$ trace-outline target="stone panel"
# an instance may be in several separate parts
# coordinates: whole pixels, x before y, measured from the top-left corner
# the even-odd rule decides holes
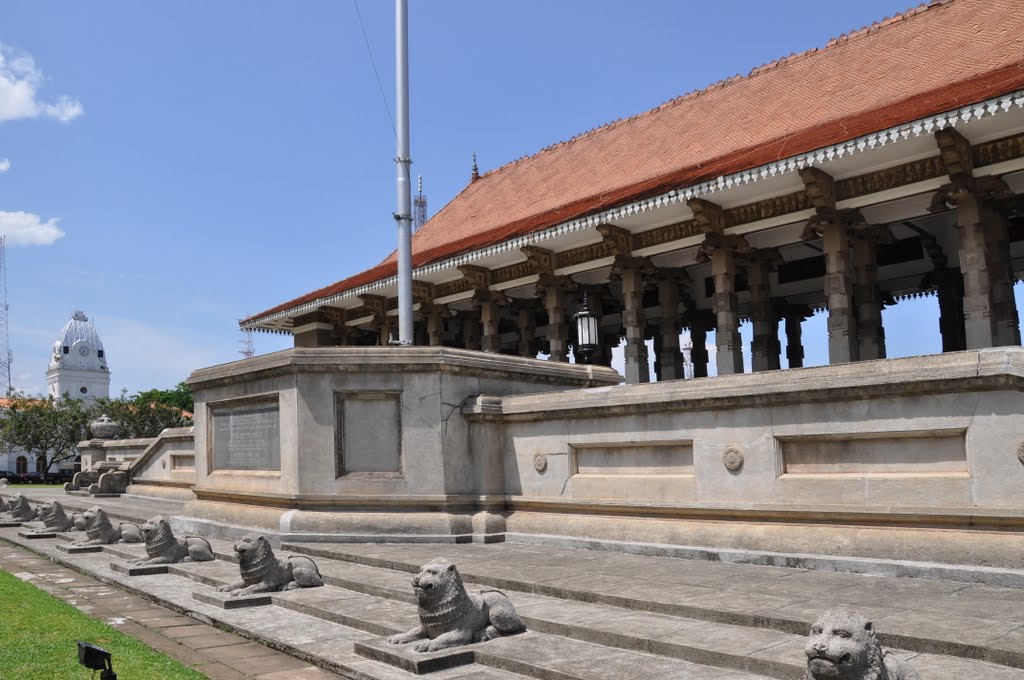
[[[932,431],[861,433],[853,435],[814,435],[778,438],[782,461],[782,475],[842,475],[865,476],[890,475],[953,475],[968,476],[967,456],[965,442],[966,429]]]
[[[237,404],[211,407],[212,462],[214,470],[279,470],[281,465],[280,446],[280,414],[276,395],[272,401],[262,399]]]
[[[335,394],[337,476],[368,474],[375,476],[401,476],[402,469],[401,434],[401,392],[368,392],[340,392]]]

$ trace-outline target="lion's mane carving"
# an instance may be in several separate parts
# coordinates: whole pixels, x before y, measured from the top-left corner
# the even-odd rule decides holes
[[[903,660],[882,649],[876,637],[873,624],[860,615],[844,610],[830,610],[819,616],[813,624],[805,650],[808,660],[805,680],[920,680],[916,672]]]
[[[86,523],[85,529],[87,540],[75,542],[74,546],[90,546],[111,544],[120,542],[127,543],[141,543],[143,539],[140,527],[133,523],[120,523],[116,527],[112,524],[105,511],[97,505],[81,513]]]
[[[525,631],[525,626],[508,597],[498,590],[484,589],[477,593],[467,593],[456,566],[445,559],[435,559],[422,567],[421,572],[411,580],[418,602],[421,625],[407,633],[390,636],[387,641],[393,644],[405,644],[418,641],[413,648],[415,652],[430,652],[492,639]]]
[[[241,580],[218,588],[219,592],[229,592],[233,596],[245,595],[301,588],[322,586],[324,582],[316,564],[312,559],[299,555],[291,555],[284,559],[276,557],[268,540],[265,536],[253,533],[245,536],[233,546],[239,560]]]
[[[145,547],[148,558],[135,561],[134,565],[146,565],[169,564],[181,562],[189,562],[212,561],[214,557],[210,543],[204,538],[196,536],[187,536],[183,538],[175,537],[168,521],[162,516],[158,515],[144,523],[141,528],[141,532],[145,541]]]
[[[0,515],[0,521],[7,522],[27,522],[36,519],[36,510],[31,507],[27,499],[22,494],[18,493],[13,496],[6,512]]]
[[[37,533],[68,532],[77,529],[76,519],[81,519],[81,528],[85,527],[84,518],[78,513],[73,513],[70,517],[66,514],[62,505],[59,501],[54,499],[44,503],[37,508],[37,517],[45,524],[42,528],[33,530]]]

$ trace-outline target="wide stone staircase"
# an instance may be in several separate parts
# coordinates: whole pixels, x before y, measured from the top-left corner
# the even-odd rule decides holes
[[[824,609],[842,606],[872,619],[884,645],[910,662],[924,680],[1024,680],[1024,590],[959,582],[867,576],[783,568],[652,557],[524,544],[393,545],[290,543],[277,550],[278,555],[301,554],[315,558],[326,583],[323,587],[271,594],[270,605],[234,608],[215,588],[239,579],[234,553],[229,541],[211,539],[217,561],[169,566],[167,573],[132,576],[123,573],[125,561],[145,557],[144,545],[113,545],[95,553],[68,554],[66,542],[83,538],[74,532],[47,539],[27,538],[11,528],[0,530],[0,538],[29,548],[62,563],[197,618],[287,652],[357,680],[396,680],[421,675],[439,680],[495,680],[532,677],[540,680],[803,679],[805,664],[803,649],[811,620]],[[469,589],[488,587],[506,591],[528,626],[528,632],[452,651],[418,654],[383,643],[382,636],[411,629],[419,623],[409,578],[425,561],[442,556],[457,564]]]

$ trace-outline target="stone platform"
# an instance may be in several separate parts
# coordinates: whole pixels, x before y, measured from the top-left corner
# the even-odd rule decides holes
[[[526,677],[542,680],[803,679],[805,635],[815,614],[840,605],[873,618],[883,644],[898,651],[927,680],[1024,680],[1024,590],[946,581],[818,572],[799,569],[617,554],[543,546],[507,544],[377,545],[286,543],[280,553],[313,555],[325,579],[325,587],[270,594],[271,606],[224,609],[214,588],[238,579],[230,543],[213,538],[216,562],[169,565],[167,574],[131,576],[111,568],[111,564],[144,557],[144,545],[104,546],[102,553],[67,555],[56,547],[82,536],[75,531],[50,539],[24,539],[13,529],[2,529],[0,538],[202,621],[236,632],[352,679],[399,680],[420,675],[441,680],[513,680]],[[456,562],[470,587],[499,587],[508,594],[528,625],[528,633],[467,647],[464,654],[418,656],[380,646],[380,637],[415,627],[418,620],[409,581],[419,564],[442,555]]]

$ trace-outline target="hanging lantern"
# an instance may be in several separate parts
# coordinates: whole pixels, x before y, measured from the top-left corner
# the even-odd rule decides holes
[[[574,315],[577,336],[576,351],[584,363],[589,364],[593,355],[598,349],[598,340],[599,336],[597,315],[590,310],[586,291],[584,291],[583,304],[581,310]]]

